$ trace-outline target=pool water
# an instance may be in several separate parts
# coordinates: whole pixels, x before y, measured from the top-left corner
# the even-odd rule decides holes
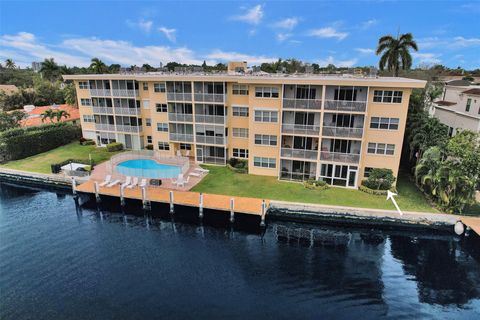
[[[158,179],[163,178],[176,178],[181,172],[181,167],[179,166],[163,164],[157,163],[156,161],[149,159],[137,159],[133,160],[129,160],[119,163],[116,167],[117,172],[123,175],[128,176],[133,176]]]

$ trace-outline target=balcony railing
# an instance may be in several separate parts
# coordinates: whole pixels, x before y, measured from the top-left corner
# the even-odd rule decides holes
[[[314,172],[310,173],[295,172],[285,171],[280,171],[280,179],[287,180],[300,180],[302,181],[316,178]]]
[[[357,138],[361,138],[363,134],[363,128],[338,127],[332,126],[324,126],[322,130],[322,132],[323,136],[340,137]]]
[[[192,142],[194,141],[194,137],[193,134],[174,133],[170,133],[169,135],[169,139],[173,141],[188,142]]]
[[[358,112],[365,112],[366,108],[366,101],[354,101],[332,100],[326,100],[325,103],[325,110],[343,111]]]
[[[291,158],[299,158],[303,159],[316,160],[318,156],[318,150],[306,150],[302,149],[286,148],[281,148],[281,155],[282,157]]]
[[[93,113],[109,114],[113,114],[113,108],[108,107],[104,107],[94,106],[93,108],[92,106]]]
[[[204,123],[221,124],[225,124],[226,117],[224,116],[212,115],[208,115],[196,114],[195,117],[195,122],[200,123]]]
[[[117,131],[128,132],[136,133],[138,132],[142,132],[142,126],[138,126],[124,125],[116,125],[116,127]]]
[[[322,151],[320,155],[320,159],[322,160],[329,161],[341,162],[346,163],[358,163],[360,158],[360,154],[334,152]]]
[[[106,97],[111,96],[111,94],[110,89],[90,89],[90,94],[93,98],[93,96],[100,97]]]
[[[139,94],[138,90],[128,89],[112,89],[112,95],[116,97],[134,97],[139,96]]]
[[[316,110],[320,110],[321,108],[322,101],[318,99],[294,99],[284,98],[283,101],[283,108],[286,109],[303,109]]]
[[[111,124],[109,124],[95,123],[95,128],[96,130],[109,131],[116,131],[115,129],[115,125]]]
[[[193,122],[193,114],[177,113],[168,113],[168,117],[169,121],[180,122]]]
[[[196,137],[196,143],[215,144],[221,145],[225,145],[226,143],[226,137],[207,136],[197,134]]]
[[[204,156],[203,157],[203,163],[212,164],[221,165],[225,165],[226,163],[226,158],[222,157]]]
[[[214,102],[223,103],[225,100],[225,94],[213,94],[199,93],[195,93],[194,96],[196,102]]]
[[[138,108],[119,107],[118,107],[115,107],[115,112],[116,114],[127,115],[139,115],[141,114],[141,110]]]
[[[192,94],[190,93],[181,93],[167,92],[167,100],[172,101],[192,101]]]
[[[310,125],[296,124],[282,123],[282,133],[299,134],[314,135],[318,135],[320,131],[320,125]]]

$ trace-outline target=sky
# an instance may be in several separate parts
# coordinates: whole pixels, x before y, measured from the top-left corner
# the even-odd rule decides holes
[[[19,66],[30,66],[31,62],[53,57],[57,63],[69,66],[88,66],[92,57],[96,57],[108,64],[117,63],[124,66],[148,64],[156,67],[171,61],[190,64],[201,64],[204,60],[209,64],[232,61],[247,61],[250,66],[279,59],[294,58],[324,66],[331,63],[337,66],[364,66],[377,65],[378,59],[374,52],[380,36],[389,34],[395,36],[399,33],[411,32],[418,43],[419,51],[413,53],[413,66],[442,64],[452,68],[461,67],[468,69],[480,68],[480,1],[390,1],[386,0],[354,1],[119,1],[0,1],[0,61],[11,57]]]

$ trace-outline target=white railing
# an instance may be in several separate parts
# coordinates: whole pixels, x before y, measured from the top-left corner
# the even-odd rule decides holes
[[[192,94],[190,93],[181,93],[167,92],[167,100],[172,101],[192,101]]]
[[[111,131],[116,131],[115,129],[115,125],[111,124],[109,124],[95,123],[95,128],[96,130]]]
[[[138,132],[142,132],[142,126],[138,126],[124,125],[116,125],[117,131],[128,132],[136,133]]]
[[[320,155],[320,159],[323,160],[328,161],[332,161],[348,163],[358,163],[360,158],[360,154],[344,153],[334,152],[322,151]]]
[[[194,137],[193,134],[172,133],[171,133],[169,135],[169,139],[173,141],[188,142],[192,142],[194,141]]]
[[[168,113],[168,117],[169,121],[184,122],[193,122],[193,114],[177,113]]]
[[[203,163],[212,164],[221,165],[225,165],[226,163],[226,158],[222,157],[204,156],[203,157]]]
[[[319,110],[321,109],[322,101],[319,99],[298,99],[284,98],[283,101],[283,108],[286,109],[304,109],[315,110]]]
[[[111,94],[110,89],[90,89],[90,94],[92,97],[95,96],[100,97],[104,97],[111,96]]]
[[[112,95],[116,97],[135,97],[139,95],[139,94],[138,90],[128,89],[112,89]]]
[[[199,93],[195,93],[194,95],[195,101],[202,102],[214,102],[223,103],[225,100],[225,94],[217,94]]]
[[[363,112],[366,110],[366,101],[354,101],[332,100],[326,100],[325,103],[324,109],[327,110],[342,111]]]
[[[92,108],[94,113],[111,114],[113,114],[113,108],[107,107],[93,106]]]
[[[116,114],[129,115],[139,115],[141,114],[141,110],[138,108],[120,107],[115,107],[115,112]]]
[[[363,128],[338,127],[332,126],[324,126],[322,130],[322,134],[325,136],[339,137],[360,138],[362,137],[363,133]]]
[[[208,136],[200,135],[196,135],[196,142],[199,143],[213,144],[224,145],[226,144],[226,138],[224,137]]]
[[[308,125],[296,124],[282,123],[282,133],[299,134],[303,134],[318,135],[320,131],[320,125]]]
[[[284,171],[280,171],[280,179],[285,180],[298,180],[302,181],[311,179],[315,179],[315,173],[308,173],[296,172]]]
[[[226,117],[224,116],[213,115],[209,115],[195,114],[195,122],[200,123],[204,123],[221,124],[225,124]]]
[[[286,148],[281,148],[281,155],[282,157],[291,158],[298,158],[305,159],[316,160],[318,156],[318,150],[306,150],[302,149]]]

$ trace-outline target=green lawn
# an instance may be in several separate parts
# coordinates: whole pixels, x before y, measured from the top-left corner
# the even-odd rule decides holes
[[[108,160],[113,155],[117,153],[113,152],[107,152],[105,148],[97,148],[95,145],[83,146],[76,142],[71,143],[34,156],[19,160],[11,161],[1,165],[0,167],[19,170],[43,173],[51,173],[51,169],[50,164],[57,163],[70,159],[89,160],[89,155],[90,153],[95,164]]]
[[[386,201],[386,196],[378,196],[367,194],[361,191],[344,188],[331,188],[322,191],[305,189],[303,185],[298,183],[282,181],[278,181],[276,177],[269,177],[235,173],[226,167],[212,166],[208,166],[210,173],[197,185],[191,191],[229,195],[233,195],[285,201],[310,203],[345,206],[396,210],[391,201]],[[397,202],[402,210],[410,211],[438,212],[431,207],[416,186],[405,177],[400,177],[397,185],[398,193]]]

